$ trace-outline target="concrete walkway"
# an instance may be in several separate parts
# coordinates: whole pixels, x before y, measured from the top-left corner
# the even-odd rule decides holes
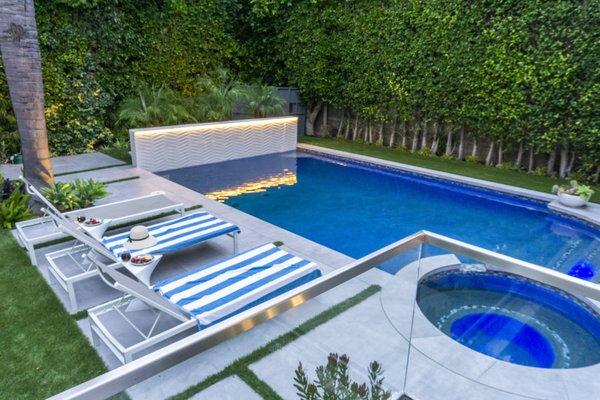
[[[124,165],[125,163],[99,152],[88,153],[75,155],[55,157],[52,158],[52,163],[55,174],[66,174],[72,172],[95,168],[101,168],[120,165]],[[2,164],[0,167],[0,171],[5,178],[16,179],[21,175],[22,164]]]

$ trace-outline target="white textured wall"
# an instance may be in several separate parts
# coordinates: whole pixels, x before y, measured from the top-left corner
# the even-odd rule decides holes
[[[133,162],[135,166],[151,171],[161,171],[196,165],[206,164],[235,159],[295,150],[297,142],[297,117],[279,117],[273,118],[242,120],[138,129],[129,130]]]

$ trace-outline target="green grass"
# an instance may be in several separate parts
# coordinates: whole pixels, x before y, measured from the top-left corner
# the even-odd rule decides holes
[[[297,339],[308,332],[314,329],[362,302],[380,291],[381,287],[377,285],[372,285],[352,297],[345,300],[339,303],[306,321],[290,331],[276,338],[265,345],[257,349],[248,355],[238,359],[221,371],[208,377],[203,381],[170,398],[170,400],[184,400],[222,380],[230,376],[236,375],[240,378],[257,393],[263,398],[269,400],[280,400],[281,398],[265,382],[261,380],[250,370],[249,366]],[[292,384],[293,376],[290,376],[290,384]]]
[[[19,247],[9,231],[0,230],[0,257],[3,261],[0,265],[0,291],[2,295],[2,304],[0,308],[0,342],[3,348],[0,354],[0,399],[41,399],[60,392],[105,372],[105,368],[99,356],[77,327],[75,319],[68,314],[35,267],[30,264],[27,255]]]
[[[113,147],[111,148],[101,149],[100,152],[114,158],[122,161],[128,164],[132,164],[132,159],[128,149],[119,148],[115,148]]]
[[[435,170],[519,187],[549,193],[554,184],[567,184],[567,181],[545,176],[538,176],[521,171],[507,170],[485,165],[457,160],[447,160],[440,157],[425,156],[398,149],[391,149],[386,147],[368,144],[341,139],[303,136],[299,141],[303,143],[359,154]],[[600,186],[594,186],[595,193],[591,201],[600,203]]]

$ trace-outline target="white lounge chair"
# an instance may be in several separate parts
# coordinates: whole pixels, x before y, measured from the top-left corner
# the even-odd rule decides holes
[[[16,223],[17,238],[20,243],[27,251],[33,265],[37,265],[35,250],[36,245],[67,237],[65,233],[58,228],[54,219],[47,213],[53,213],[57,216],[73,220],[81,214],[87,218],[93,217],[108,221],[113,225],[125,224],[175,211],[183,215],[185,211],[184,204],[175,202],[167,197],[163,192],[154,192],[148,195],[74,211],[62,213],[31,184],[25,178],[21,177],[27,191],[39,201],[44,204],[45,215],[39,218]]]
[[[148,287],[117,270],[115,265],[107,265],[92,258],[99,270],[101,277],[111,286],[127,294],[121,298],[90,309],[88,313],[94,344],[100,338],[122,363],[130,362],[135,355],[196,326],[200,330],[211,326],[309,282],[321,276],[321,272],[316,264],[296,256],[269,243],[209,265],[201,266]],[[90,243],[98,255],[106,257],[111,255],[106,249]],[[151,320],[142,318],[150,313]],[[82,241],[89,240],[85,236]]]
[[[151,274],[163,254],[167,254],[199,244],[222,235],[233,237],[233,251],[237,253],[237,237],[240,231],[236,225],[217,218],[205,211],[197,211],[163,222],[148,226],[149,233],[157,239],[157,244],[143,250],[131,252],[132,256],[143,254],[152,254],[157,256],[152,265],[143,268],[135,267],[130,264],[121,262],[121,253],[125,251],[123,244],[127,241],[129,236],[128,232],[97,239],[78,224],[70,220],[63,219],[51,212],[48,214],[62,231],[75,238],[74,244],[70,247],[46,254],[49,265],[49,270],[59,283],[68,292],[70,304],[73,310],[77,310],[77,301],[74,284],[98,274],[98,270],[94,266],[88,257],[82,257],[100,247],[108,260],[110,264],[118,263],[130,269],[133,275],[137,277],[142,283],[149,284]],[[68,264],[64,264],[59,261],[67,257]]]

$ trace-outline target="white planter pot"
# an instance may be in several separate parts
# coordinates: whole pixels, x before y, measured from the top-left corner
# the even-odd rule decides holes
[[[558,195],[558,199],[560,203],[568,207],[582,207],[586,205],[587,203],[588,202],[579,196],[563,193],[559,193]]]

